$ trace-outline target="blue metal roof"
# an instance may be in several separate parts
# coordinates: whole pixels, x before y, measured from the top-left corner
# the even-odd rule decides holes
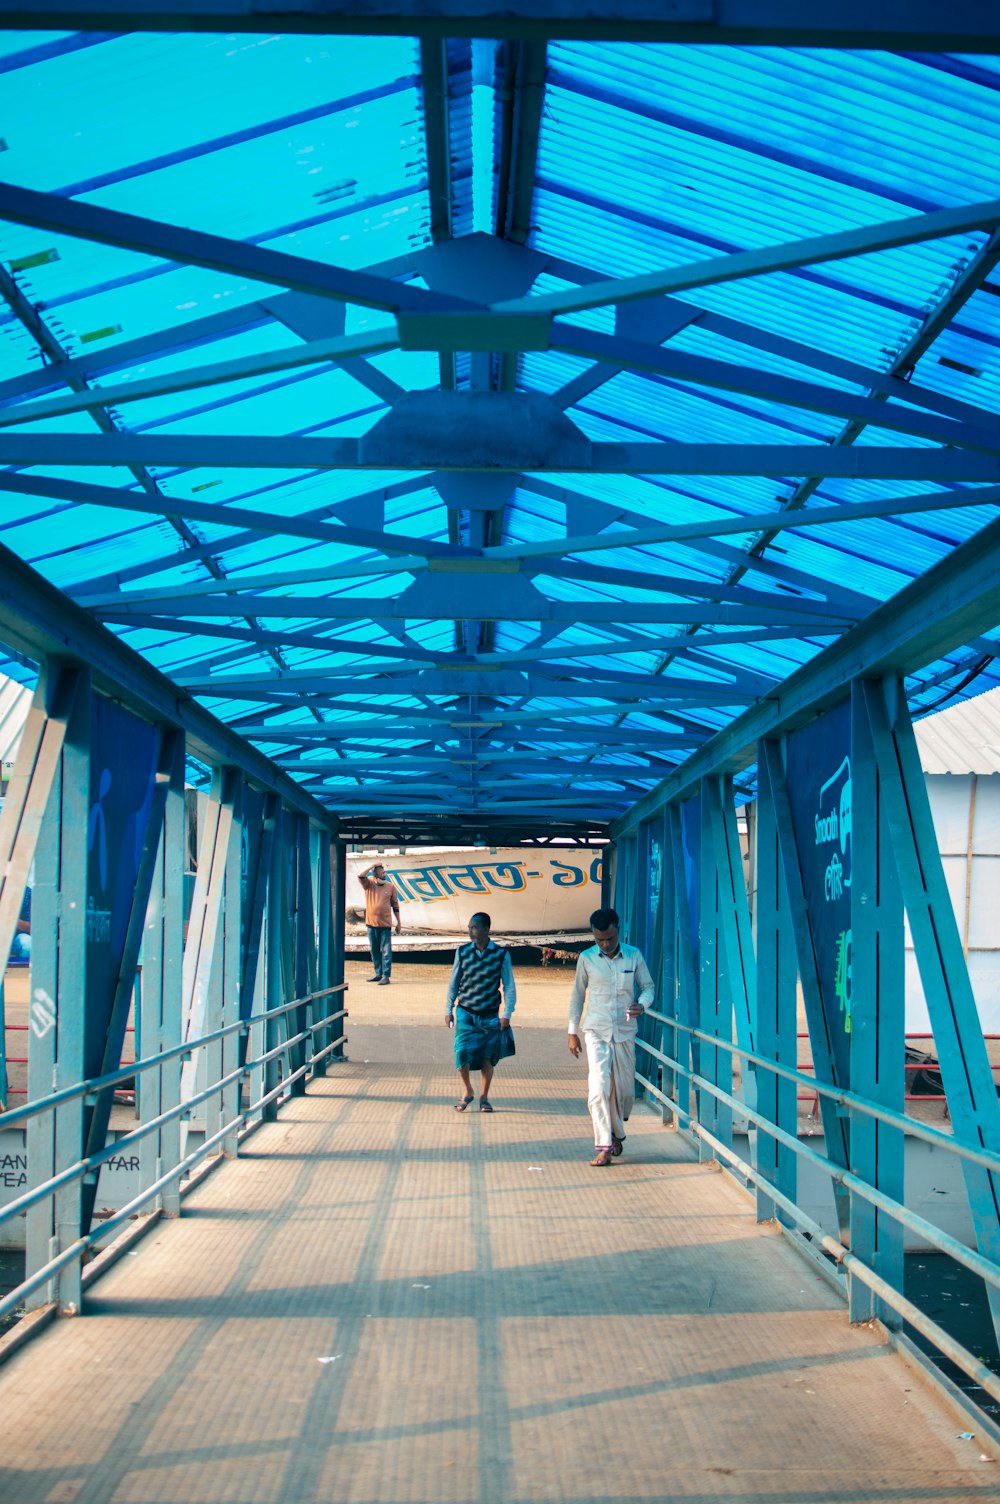
[[[671,269],[991,200],[1000,172],[1000,61],[991,57],[673,44],[451,40],[339,36],[142,33],[0,33],[2,180],[44,196],[34,220],[0,187],[0,414],[39,403],[38,417],[0,428],[0,541],[303,781],[358,834],[403,833],[409,838],[600,831],[701,743],[996,517],[996,503],[945,504],[993,473],[936,481],[929,467],[944,447],[996,455],[1000,403],[1000,276],[993,282],[995,219],[925,239],[685,286],[668,296],[563,311],[557,324],[583,333],[572,350],[518,332],[491,354],[479,334],[453,336],[443,316]],[[909,456],[897,479],[808,477],[791,464],[772,474],[686,473],[679,456],[687,445],[843,447]],[[509,392],[538,399],[526,422],[603,445],[678,445],[678,472],[570,466],[557,442],[543,468],[502,458],[521,430],[502,417]],[[1000,682],[981,639],[910,675],[913,710]],[[440,390],[494,400],[500,460],[477,457],[491,433],[403,399]],[[65,462],[50,435],[135,435],[137,458]],[[60,213],[70,203],[153,222],[138,243],[124,220],[95,217],[81,234]],[[163,460],[158,438],[202,435],[209,458]],[[434,461],[442,440],[468,445],[470,469]],[[875,503],[880,514],[826,521],[830,507]],[[308,345],[345,337],[356,345],[321,360]],[[257,441],[301,439],[278,464]],[[90,393],[86,411],[45,407],[74,392]],[[939,510],[906,511],[907,499],[940,492]],[[12,653],[0,667],[25,682],[32,670]],[[395,305],[432,320],[409,334]],[[14,437],[32,444],[25,459],[3,445]],[[228,379],[207,379],[221,362],[238,363]],[[760,523],[792,508],[794,527]],[[345,274],[372,271],[363,293]]]

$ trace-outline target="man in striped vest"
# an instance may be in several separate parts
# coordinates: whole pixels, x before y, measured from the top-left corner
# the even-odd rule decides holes
[[[509,951],[495,944],[490,936],[491,920],[488,914],[480,912],[473,915],[468,924],[470,943],[457,949],[447,996],[446,1026],[455,1028],[455,1060],[464,1088],[463,1096],[455,1105],[456,1111],[465,1111],[474,1099],[469,1070],[479,1069],[481,1073],[480,1112],[493,1112],[489,1092],[496,1062],[513,1052],[509,1021],[516,1003],[516,992]],[[501,987],[503,992],[503,1012],[501,1016]]]

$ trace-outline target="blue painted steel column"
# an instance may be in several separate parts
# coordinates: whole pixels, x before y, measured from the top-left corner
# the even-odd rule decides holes
[[[802,867],[789,803],[785,769],[786,741],[765,740],[760,745],[765,756],[790,926],[793,936],[816,1080],[835,1085],[848,1083],[839,1081],[814,944],[812,921],[803,884]],[[837,1164],[847,1169],[849,1156],[846,1114],[822,1094],[819,1099],[827,1156]],[[834,1196],[841,1242],[849,1241],[849,1203],[846,1194],[835,1186]]]
[[[255,790],[244,787],[244,830],[243,849],[246,854],[242,961],[240,983],[240,1018],[250,1022],[263,1008],[264,937],[266,901],[275,823],[274,811],[279,799],[275,794],[260,795]],[[241,1061],[258,1056],[264,1049],[262,1028],[252,1025],[250,1037],[241,1045]],[[252,1067],[249,1086],[250,1100],[256,1100],[263,1092],[260,1068]]]
[[[888,703],[884,685],[863,680],[860,691],[867,709],[896,865],[956,1138],[1000,1153],[1000,1108],[955,916],[942,865],[922,769],[904,694],[899,691],[894,704]],[[964,1160],[962,1164],[979,1251],[1000,1267],[1000,1176]],[[995,1329],[1000,1337],[1000,1292],[987,1285]]]
[[[221,1025],[224,1029],[240,1021],[240,990],[243,968],[243,904],[242,859],[245,811],[244,806],[245,780],[241,772],[229,769],[226,794],[232,805],[232,820],[225,855],[222,942],[219,959],[221,972],[220,983]],[[219,1089],[219,1128],[234,1122],[240,1110],[241,1082],[238,1078]],[[221,1043],[221,1080],[230,1075],[241,1065],[239,1035],[236,1031],[226,1034]],[[221,1142],[221,1153],[232,1158],[238,1154],[238,1129],[233,1127]]]
[[[337,839],[332,845],[331,897],[332,913],[330,976],[329,985],[335,986],[344,983],[345,959],[346,871],[346,845]],[[332,1059],[344,1059],[343,1043],[345,1036],[345,1019],[336,1019],[331,1028],[330,1042],[340,1040],[339,1047],[331,1052]],[[335,994],[333,1012],[346,1005],[346,994]]]
[[[331,842],[328,832],[314,829],[310,834],[315,856],[313,868],[316,878],[317,924],[317,987],[322,990],[334,985],[331,976],[331,934],[333,921],[331,879]],[[335,994],[319,999],[320,1018],[325,1016],[340,1006],[339,996]],[[313,1037],[316,1052],[323,1050],[332,1040],[331,1025],[327,1025]],[[326,1075],[328,1057],[324,1056],[313,1064],[313,1074],[317,1077]]]
[[[629,943],[635,944],[649,963],[649,944],[652,926],[651,902],[650,863],[652,836],[650,821],[642,821],[636,830],[633,848],[634,852],[632,894],[632,918],[626,933]],[[639,1071],[646,1073],[644,1068],[650,1064],[650,1059],[639,1049],[636,1060]],[[648,1030],[644,1020],[640,1020],[637,1027],[637,1039],[646,1038]],[[636,1101],[645,1098],[645,1089],[638,1079],[635,1083]]]
[[[758,750],[758,787],[755,860],[756,894],[754,913],[756,932],[756,1012],[758,1053],[784,1067],[797,1068],[797,962],[781,868],[777,828],[769,771],[770,761],[762,744]],[[797,1083],[784,1079],[770,1071],[760,1070],[757,1079],[757,1110],[784,1132],[797,1137]],[[753,1134],[755,1167],[784,1195],[795,1202],[797,1191],[797,1157],[793,1149],[777,1142],[761,1128]],[[756,1193],[757,1221],[768,1221],[777,1216],[788,1226],[793,1222],[759,1187]]]
[[[656,988],[653,1006],[658,1012],[663,988],[662,979],[664,944],[664,890],[663,875],[665,864],[665,819],[662,811],[648,821],[643,822],[645,859],[640,867],[645,885],[645,899],[644,912],[646,921],[641,949],[646,960]],[[638,1022],[637,1039],[662,1050],[663,1024],[645,1014]],[[660,1061],[640,1049],[637,1053],[637,1069],[658,1087],[662,1087],[662,1067]],[[636,1092],[638,1096],[645,1091],[637,1080]]]
[[[265,1011],[280,1007],[287,999],[283,976],[284,937],[287,926],[287,905],[285,889],[287,866],[285,834],[285,810],[277,803],[274,812],[274,831],[267,894],[266,951],[266,982]],[[288,1036],[286,1015],[267,1020],[264,1043],[266,1051],[272,1051]],[[265,1063],[263,1088],[267,1094],[276,1088],[282,1078],[280,1058],[275,1057]],[[264,1120],[274,1120],[278,1113],[278,1102],[275,1098],[263,1108]],[[284,1069],[287,1076],[287,1056]]]
[[[302,998],[317,991],[316,931],[311,836],[308,816],[301,814],[296,817],[296,848],[295,871],[296,896],[295,913],[295,995]],[[300,1006],[295,1010],[296,1032],[306,1030],[317,1017],[321,1017],[320,1000]],[[316,1043],[311,1034],[299,1048],[301,1052],[300,1064],[305,1064],[311,1059]],[[305,1094],[306,1078],[304,1074],[295,1082],[296,1094]]]
[[[689,875],[685,851],[686,825],[694,821],[686,821],[682,806],[671,802],[667,809],[674,877],[675,914],[679,966],[676,1016],[687,1028],[679,1034],[677,1061],[691,1072],[701,1073],[701,1043],[686,1030],[699,1026],[697,871]],[[692,1088],[688,1076],[680,1076],[678,1083],[677,1104],[689,1113],[697,1113],[700,1091]],[[697,812],[697,801],[689,801],[689,805]],[[697,860],[695,848],[690,854]]]
[[[168,788],[142,946],[140,1004],[136,1052],[144,1057],[158,1055],[181,1044],[182,951],[183,947],[183,873],[186,838],[184,734],[175,733]],[[181,1060],[177,1055],[137,1077],[136,1086],[139,1123],[147,1123],[180,1103]],[[144,1190],[180,1160],[180,1122],[176,1117],[139,1141],[140,1186]],[[161,1192],[156,1202],[165,1216],[179,1215],[179,1185],[175,1180]]]
[[[613,843],[609,843],[604,849],[601,870],[601,896],[600,907],[607,907],[614,906],[614,897],[616,890],[618,855],[618,847]]]
[[[657,1011],[671,1019],[676,1019],[678,1004],[678,975],[676,895],[671,828],[669,810],[663,809],[658,825],[658,837],[661,852],[660,873],[660,894],[658,910],[658,951],[654,950]],[[673,1060],[678,1059],[679,1030],[662,1023],[653,1034],[652,1042]],[[660,1065],[660,1084],[664,1094],[675,1101],[680,1078],[673,1068]],[[662,1108],[662,1119],[665,1125],[674,1122],[674,1112],[664,1104]]]
[[[728,974],[724,941],[721,934],[720,875],[714,838],[713,802],[718,796],[715,779],[702,779],[699,914],[699,982],[700,1026],[703,1033],[732,1042],[732,1012],[730,997],[731,979]],[[703,1090],[699,1107],[699,1122],[727,1147],[732,1146],[732,1109],[709,1092]],[[732,1054],[702,1041],[701,1075],[728,1095],[732,1092]],[[713,1152],[699,1137],[699,1156],[710,1159]]]
[[[84,1079],[87,1012],[88,829],[90,782],[91,694],[88,670],[76,669],[76,688],[55,784],[48,801],[38,843],[32,905],[31,1004],[29,1010],[28,1087],[29,1101],[78,1084]],[[81,1096],[44,1115],[29,1120],[27,1132],[28,1187],[33,1187],[80,1160],[83,1148],[84,1103]],[[30,1275],[81,1236],[82,1185],[78,1179],[27,1213],[26,1276]],[[27,1300],[30,1307],[55,1298],[64,1312],[80,1312],[80,1263],[74,1262]]]
[[[852,872],[849,955],[845,955],[845,982],[849,990],[851,1090],[901,1114],[905,1107],[905,1010],[903,909],[870,728],[860,684],[854,684],[852,723],[852,769],[850,801]],[[851,1170],[899,1203],[905,1202],[904,1131],[856,1112],[850,1122]],[[904,1250],[902,1226],[857,1194],[851,1193],[851,1250],[899,1292],[903,1291]],[[849,1272],[848,1283],[850,1319],[857,1323],[877,1317],[890,1327],[900,1326],[899,1315]],[[887,686],[895,711],[896,683]]]
[[[727,778],[706,780],[706,806],[709,811],[714,864],[718,881],[718,911],[720,940],[723,946],[724,965],[721,969],[731,1006],[738,1044],[751,1053],[755,1050],[755,1031],[751,1012],[755,1008],[756,988],[756,964],[752,940],[745,874],[737,827],[732,780]],[[756,1100],[753,1068],[743,1062],[742,1096],[752,1108]]]
[[[636,874],[638,831],[629,834],[618,843],[618,858],[615,875],[615,897],[613,906],[619,914],[622,937],[634,944],[633,935],[639,926],[636,910]]]

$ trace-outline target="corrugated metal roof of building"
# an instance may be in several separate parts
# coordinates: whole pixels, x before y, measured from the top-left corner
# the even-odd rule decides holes
[[[747,522],[744,531],[533,560],[519,605],[462,626],[427,605],[400,619],[396,598],[432,575],[372,542],[395,538],[454,548],[474,538],[478,477],[457,484],[428,471],[245,467],[225,463],[74,466],[46,458],[21,473],[44,482],[41,496],[3,491],[0,540],[278,760],[319,761],[295,729],[324,727],[334,754],[382,757],[361,774],[306,776],[348,820],[368,781],[381,798],[394,757],[418,753],[442,788],[441,811],[488,822],[527,776],[495,771],[465,807],[445,797],[452,760],[473,746],[537,755],[577,780],[581,828],[594,829],[594,772],[605,761],[634,760],[644,787],[688,753],[675,743],[648,767],[624,737],[669,729],[702,741],[739,714],[747,686],[774,685],[996,517],[996,504],[892,516],[892,502],[928,491],[927,481],[712,475],[521,473],[486,515],[485,544],[537,546],[656,524]],[[602,276],[630,276],[991,198],[1000,168],[1000,95],[997,60],[793,49],[551,42],[536,142],[524,141],[512,45],[453,39],[443,49],[448,98],[425,98],[415,39],[0,32],[6,143],[0,176],[36,190],[352,270],[487,302],[562,291]],[[662,347],[687,365],[655,375],[552,350],[506,359],[390,348],[351,362],[258,370],[222,385],[189,384],[97,413],[98,423],[140,437],[228,434],[234,449],[265,435],[332,439],[369,433],[405,393],[452,385],[549,394],[586,436],[601,442],[832,444],[935,454],[941,438],[889,426],[923,413],[922,393],[995,431],[1000,403],[1000,306],[995,285],[976,283],[926,350],[912,343],[988,241],[978,230],[687,290],[674,300],[692,316]],[[366,333],[391,321],[382,309],[289,292],[251,276],[184,264],[182,234],[176,259],[0,220],[0,406],[69,390],[64,361],[84,358],[94,392],[229,360],[258,361],[307,339]],[[843,613],[827,632],[805,614],[798,630],[735,640],[708,607],[735,598],[766,608],[828,600]],[[908,684],[914,711],[1000,678],[979,645],[924,668]],[[602,337],[643,335],[641,304],[631,320],[608,306],[568,313],[564,322]],[[899,366],[913,380],[913,403],[888,399],[870,424],[845,417]],[[885,499],[885,516],[811,527],[817,507]],[[655,698],[700,673],[707,701],[654,713]],[[80,411],[12,431],[92,435],[95,419]],[[443,264],[432,240],[432,192],[464,257]],[[599,779],[605,820],[627,811],[637,787]],[[788,380],[823,387],[831,410],[781,400]],[[281,533],[283,520],[343,527],[344,541]],[[518,815],[524,829],[549,815],[536,780]],[[756,519],[792,505],[798,525],[762,536]],[[273,536],[226,518],[227,507],[266,512]],[[705,620],[650,620],[649,607],[705,608]],[[487,258],[481,231],[510,234],[503,263]],[[733,378],[696,379],[697,361],[722,362]],[[474,695],[447,686],[470,667],[483,676]],[[309,670],[324,687],[296,693],[288,674]],[[554,733],[586,723],[594,736],[567,746]],[[104,498],[80,499],[64,483],[105,487]],[[613,672],[631,681],[627,699],[611,692]],[[264,590],[271,610],[240,603]],[[447,144],[433,148],[430,113]],[[731,683],[732,704],[708,693]]]
[[[969,700],[948,706],[916,722],[915,731],[924,772],[931,774],[1000,774],[1000,689],[995,688],[980,694]]]

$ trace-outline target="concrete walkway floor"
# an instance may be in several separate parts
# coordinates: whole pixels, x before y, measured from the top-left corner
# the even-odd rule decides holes
[[[984,1448],[884,1342],[878,1329],[851,1329],[839,1300],[775,1230],[756,1226],[750,1201],[645,1110],[633,1116],[624,1159],[608,1170],[591,1169],[583,1070],[567,1056],[563,1033],[542,1018],[518,1031],[518,1057],[497,1070],[494,1115],[453,1111],[456,1081],[443,1026],[389,1019],[387,989],[380,990],[381,1019],[352,1025],[350,1059],[246,1141],[240,1160],[222,1166],[186,1199],[181,1220],[161,1223],[91,1289],[84,1318],[57,1322],[0,1370],[0,1498],[7,1504],[405,1504],[489,1504],[753,1501],[757,1504],[919,1504],[997,1498],[1000,1464],[979,1460]]]

